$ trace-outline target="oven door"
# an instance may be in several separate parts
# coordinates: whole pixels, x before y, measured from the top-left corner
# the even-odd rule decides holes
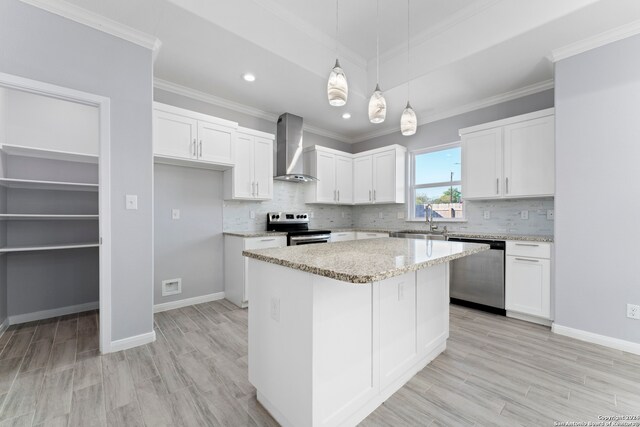
[[[320,234],[318,235],[296,235],[288,237],[288,245],[291,246],[312,244],[323,243],[328,243],[330,240],[330,234]]]

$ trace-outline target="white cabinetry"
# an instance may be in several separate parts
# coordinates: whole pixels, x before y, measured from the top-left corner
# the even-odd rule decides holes
[[[330,241],[333,242],[347,241],[356,240],[356,232],[350,231],[348,232],[332,232]]]
[[[271,236],[244,238],[239,236],[224,235],[224,244],[225,298],[242,308],[247,307],[248,303],[248,284],[247,259],[241,254],[245,250],[274,248],[287,246],[287,236]]]
[[[245,128],[240,127],[237,134],[236,155],[236,163],[234,169],[224,171],[224,199],[266,200],[273,198],[273,135]]]
[[[358,231],[356,234],[356,239],[359,240],[367,239],[382,238],[389,237],[389,233],[381,232],[368,232]]]
[[[221,169],[232,167],[234,163],[235,134],[237,127],[237,123],[163,104],[154,103],[154,157],[156,162],[181,165],[186,161],[192,162],[192,166],[208,167],[214,169],[214,164]]]
[[[540,111],[460,130],[462,141],[462,181],[465,199],[487,199],[553,196],[555,188],[554,159],[555,138],[554,133],[554,108]]]
[[[304,165],[305,173],[316,177],[320,180],[307,186],[307,203],[346,204],[404,203],[405,197],[405,168],[406,148],[399,145],[394,145],[352,155],[339,151],[318,146],[311,147],[305,150],[304,157]]]
[[[516,317],[520,314],[546,320],[551,319],[551,244],[534,242],[517,242],[507,241],[506,253],[505,296],[505,306],[508,314]],[[537,319],[526,319],[535,321]]]
[[[307,203],[345,204],[349,205],[353,203],[353,161],[350,154],[322,147],[317,146],[312,149],[304,152],[303,158],[304,168],[305,172],[312,176],[317,177],[319,181],[308,184],[306,195]]]
[[[405,166],[406,148],[398,145],[368,151],[354,155],[354,204],[389,203],[405,203]]]

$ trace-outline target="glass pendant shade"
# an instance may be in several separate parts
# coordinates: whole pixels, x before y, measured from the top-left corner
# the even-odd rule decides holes
[[[416,115],[409,102],[408,102],[402,114],[401,119],[401,131],[402,135],[406,136],[410,136],[415,134],[417,129],[417,119]]]
[[[335,65],[329,77],[327,87],[327,93],[330,106],[343,106],[346,104],[348,96],[348,86],[346,76],[340,65],[340,64],[337,58]]]
[[[386,115],[386,101],[383,94],[378,85],[377,84],[375,90],[370,99],[368,109],[368,113],[370,122],[375,124],[384,122]]]

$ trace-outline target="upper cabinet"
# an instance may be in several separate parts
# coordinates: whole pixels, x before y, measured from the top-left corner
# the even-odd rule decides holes
[[[273,198],[273,147],[274,135],[245,128],[239,127],[236,137],[236,164],[234,169],[224,171],[224,198],[228,200],[232,199],[245,200],[265,200]]]
[[[305,173],[317,177],[319,181],[307,184],[306,203],[346,204],[404,203],[405,197],[405,168],[406,148],[398,145],[394,145],[360,153],[354,155],[336,150],[318,146],[308,147],[303,154]]]
[[[544,110],[459,130],[462,141],[462,181],[465,199],[485,199],[553,196],[555,187],[555,164],[554,149],[555,145],[554,116],[554,108]]]
[[[183,164],[185,160],[192,162],[201,162],[203,167],[224,169],[234,166],[234,152],[237,123],[163,104],[154,103],[154,155],[157,162],[175,164]]]
[[[349,205],[353,203],[353,160],[350,154],[318,146],[316,146],[311,150],[305,151],[303,155],[304,172],[319,179],[318,181],[307,184],[306,201],[310,203],[343,204]]]

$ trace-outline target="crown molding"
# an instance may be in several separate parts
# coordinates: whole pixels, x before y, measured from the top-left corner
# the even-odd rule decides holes
[[[554,87],[554,80],[547,80],[542,82],[530,85],[511,91],[453,108],[430,114],[423,115],[418,113],[422,118],[418,120],[418,126],[434,122],[498,104],[541,92],[550,89]],[[352,139],[353,143],[361,142],[400,131],[400,127],[396,126],[392,128],[382,129],[378,131],[367,133]]]
[[[279,115],[265,111],[207,93],[158,78],[154,78],[154,87],[158,89],[217,106],[275,123]],[[354,142],[353,140],[337,133],[305,123],[303,126],[304,130],[314,134],[330,138],[341,142],[350,143]]]
[[[581,40],[560,48],[554,50],[548,55],[548,59],[552,62],[556,62],[576,55],[629,37],[640,34],[640,19],[616,28],[608,30],[594,36]]]
[[[21,0],[22,2],[95,29],[122,39],[151,50],[154,52],[154,59],[161,46],[161,42],[158,38],[125,25],[85,9],[62,0]]]

